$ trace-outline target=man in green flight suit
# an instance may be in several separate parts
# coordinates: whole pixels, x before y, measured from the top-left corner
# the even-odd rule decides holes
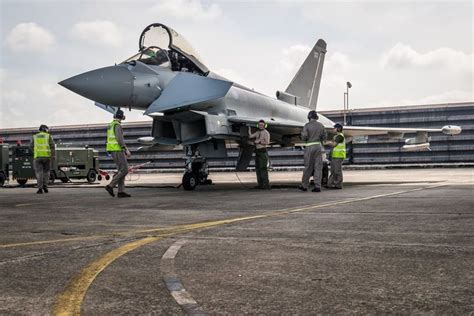
[[[311,110],[307,117],[309,122],[305,124],[301,133],[301,138],[306,144],[304,154],[304,168],[301,185],[298,186],[298,189],[305,192],[308,190],[310,177],[313,176],[315,188],[311,192],[321,192],[321,187],[323,167],[323,161],[322,157],[324,140],[326,142],[327,134],[324,125],[318,121],[319,117],[315,111]]]
[[[257,180],[258,185],[254,188],[259,189],[270,189],[268,174],[268,155],[267,148],[270,143],[270,133],[266,129],[266,124],[264,120],[260,120],[258,123],[258,130],[254,133],[251,132],[251,128],[249,126],[248,129],[249,139],[255,139],[254,143],[255,145],[255,165]]]

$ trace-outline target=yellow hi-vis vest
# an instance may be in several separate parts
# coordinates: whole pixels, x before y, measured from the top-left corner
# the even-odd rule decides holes
[[[106,152],[113,152],[122,151],[122,147],[118,144],[115,133],[115,126],[120,125],[120,121],[114,120],[108,125],[107,132]]]
[[[44,132],[39,132],[33,136],[34,144],[34,159],[39,158],[50,158],[51,156],[51,149],[49,143],[50,136],[48,133]]]
[[[347,158],[346,157],[346,149],[345,138],[343,133],[338,133],[334,138],[334,142],[336,138],[339,135],[343,137],[343,141],[335,146],[332,151],[332,158],[343,159]]]

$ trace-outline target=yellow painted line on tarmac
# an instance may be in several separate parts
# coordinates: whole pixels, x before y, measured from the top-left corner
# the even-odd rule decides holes
[[[89,287],[97,276],[101,272],[115,260],[125,254],[133,250],[162,238],[163,237],[148,237],[124,245],[107,253],[99,259],[89,264],[76,276],[72,279],[64,292],[59,295],[54,306],[53,315],[80,315],[80,311],[82,302]]]
[[[55,204],[59,203],[56,201],[46,201],[40,202],[42,201],[39,201],[31,203],[26,203],[16,204],[15,207],[32,206],[42,205],[49,204]]]
[[[167,229],[166,232],[158,236],[148,237],[126,244],[109,252],[97,260],[88,265],[77,275],[71,280],[65,290],[59,294],[55,303],[53,311],[53,315],[80,315],[81,306],[88,289],[98,275],[117,259],[131,251],[153,242],[181,232],[186,232],[198,229],[207,228],[249,220],[273,217],[290,214],[307,210],[356,202],[369,200],[423,190],[446,186],[446,184],[389,193],[371,196],[363,198],[356,198],[322,204],[282,210],[266,214],[229,219],[223,220],[211,221],[179,226]],[[142,232],[158,231],[156,230],[142,230]]]
[[[166,228],[161,227],[148,229],[136,230],[121,232],[114,232],[106,234],[87,236],[38,241],[27,242],[6,244],[0,244],[0,249],[49,244],[58,243],[65,243],[69,242],[93,240],[104,238],[110,238],[122,236],[131,236],[139,234],[162,232],[171,232],[175,233],[226,224],[255,219],[258,219],[272,216],[285,215],[323,207],[334,206],[355,202],[368,200],[395,195],[440,187],[449,185],[447,184],[441,184],[432,186],[377,195],[361,198],[355,198],[343,200],[322,204],[313,204],[296,208],[288,208],[269,213],[259,215],[214,221],[203,222],[192,224],[173,226]]]
[[[71,242],[75,241],[92,240],[107,237],[109,237],[105,235],[93,235],[95,236],[80,237],[68,238],[49,240],[36,241],[28,242],[16,243],[6,244],[2,244],[0,245],[0,249],[11,248],[26,246],[31,246],[47,244],[60,243]]]

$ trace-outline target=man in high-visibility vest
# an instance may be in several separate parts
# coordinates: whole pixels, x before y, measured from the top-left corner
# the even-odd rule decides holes
[[[327,133],[323,124],[318,121],[318,114],[313,110],[308,113],[308,118],[309,122],[305,124],[301,133],[301,138],[306,144],[304,154],[304,170],[302,178],[302,183],[298,188],[302,191],[307,191],[309,185],[309,181],[312,175],[313,177],[315,186],[312,192],[321,192],[322,171],[323,165],[322,153],[323,151],[323,144],[327,137]]]
[[[126,146],[123,134],[123,130],[121,125],[121,121],[126,119],[123,110],[116,110],[113,121],[108,125],[107,132],[106,152],[110,153],[117,167],[117,172],[109,184],[104,188],[111,196],[115,197],[114,187],[118,185],[118,190],[117,197],[122,198],[131,196],[124,191],[125,185],[125,178],[128,173],[128,164],[127,159],[132,155]]]
[[[342,189],[343,179],[342,166],[343,162],[346,157],[346,149],[345,138],[343,132],[343,125],[337,122],[334,126],[336,133],[333,139],[332,143],[333,147],[331,151],[331,173],[328,182],[327,187],[335,189]]]
[[[49,193],[48,187],[48,183],[50,176],[50,171],[52,162],[55,156],[55,146],[54,141],[52,137],[49,133],[49,129],[46,125],[42,124],[39,128],[39,132],[33,135],[32,139],[30,143],[30,147],[33,151],[33,167],[36,175],[37,181],[37,188],[38,186],[37,194]]]

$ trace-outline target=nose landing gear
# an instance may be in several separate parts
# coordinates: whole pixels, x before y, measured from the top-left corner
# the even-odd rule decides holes
[[[205,157],[201,156],[198,150],[192,148],[189,145],[186,149],[186,153],[185,172],[182,179],[182,183],[184,190],[190,191],[195,189],[197,185],[208,185],[212,184],[212,180],[208,179],[209,171],[208,164]]]

